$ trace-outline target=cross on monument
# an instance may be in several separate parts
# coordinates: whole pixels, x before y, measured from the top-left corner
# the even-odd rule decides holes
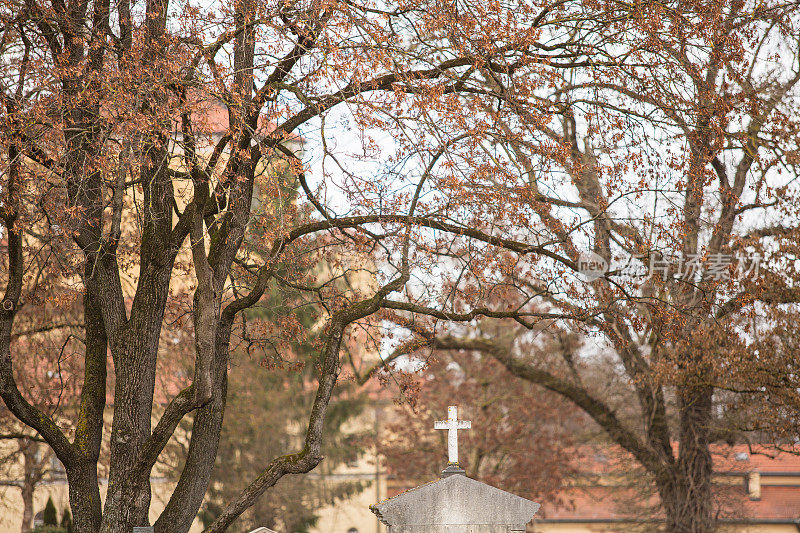
[[[444,421],[435,421],[434,428],[442,430],[444,429],[448,430],[448,463],[452,465],[458,464],[458,448],[457,431],[460,429],[471,429],[471,421],[461,421],[457,420],[457,406],[448,406],[448,419]]]

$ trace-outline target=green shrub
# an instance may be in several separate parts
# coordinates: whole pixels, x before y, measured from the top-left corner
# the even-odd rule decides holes
[[[48,526],[58,526],[58,520],[57,511],[52,499],[53,498],[49,496],[43,513],[43,525]]]
[[[69,508],[65,508],[63,512],[61,523],[61,528],[67,533],[74,533],[74,528]]]

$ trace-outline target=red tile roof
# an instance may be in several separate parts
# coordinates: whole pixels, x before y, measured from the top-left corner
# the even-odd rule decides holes
[[[564,504],[550,504],[544,500],[535,521],[552,522],[610,522],[654,518],[651,511],[657,507],[657,496],[644,497],[633,489],[618,487],[595,487],[571,487],[559,493],[557,497],[563,499]],[[722,521],[737,522],[800,522],[800,486],[761,486],[761,500],[750,500],[743,485],[717,488],[717,513]]]
[[[194,124],[195,128],[219,135],[223,134],[228,131],[229,123],[229,116],[228,107],[220,101],[215,99],[201,99],[196,103],[196,108],[192,111]],[[260,115],[256,134],[260,136],[265,136],[275,130],[277,125],[274,121],[268,120],[265,115]],[[298,133],[292,133],[288,135],[288,139],[298,143],[304,142],[304,139]]]
[[[547,501],[541,502],[542,506],[536,516],[534,521],[612,521],[637,518],[637,514],[632,512],[630,503],[642,498],[635,490],[622,487],[594,486],[592,487],[572,487],[561,490],[553,501],[562,500],[564,504],[554,504]],[[649,502],[653,508],[657,503],[656,497],[651,497]]]
[[[750,447],[741,445],[733,447],[719,446],[712,447],[715,474],[719,482],[727,476],[730,483],[715,483],[716,515],[723,521],[758,523],[772,522],[800,523],[800,448],[794,453],[781,452],[770,446],[760,445]],[[632,485],[636,482],[636,465],[626,453],[613,446],[583,446],[578,453],[580,469],[584,477],[575,481],[575,485],[566,487],[549,501],[543,501],[536,522],[613,522],[658,518],[653,514],[658,506],[658,497]],[[758,471],[761,475],[761,496],[759,500],[750,500],[746,483],[748,472]]]
[[[761,499],[757,501],[753,501],[748,498],[744,500],[744,517],[753,520],[766,520],[783,519],[800,521],[800,486],[773,486],[765,485],[761,487]]]
[[[711,449],[714,456],[714,470],[721,472],[740,472],[756,470],[763,473],[776,472],[800,472],[800,448],[795,448],[793,452],[777,450],[774,446],[760,445],[749,446],[745,445],[738,445],[733,447],[721,446],[716,446]]]

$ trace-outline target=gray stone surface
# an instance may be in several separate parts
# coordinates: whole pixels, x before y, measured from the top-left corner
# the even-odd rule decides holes
[[[467,477],[463,475],[452,475],[410,490],[395,497],[370,507],[383,523],[389,526],[389,533],[505,533],[525,530],[525,526],[539,509],[539,504]]]

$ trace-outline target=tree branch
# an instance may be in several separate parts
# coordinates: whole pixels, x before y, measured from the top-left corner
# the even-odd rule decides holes
[[[642,441],[637,435],[623,425],[614,412],[606,404],[594,397],[585,389],[568,382],[542,369],[533,366],[515,357],[506,349],[488,339],[479,338],[461,339],[449,336],[435,339],[432,344],[434,348],[453,350],[473,350],[482,352],[495,358],[507,368],[513,375],[552,391],[571,401],[595,420],[615,442],[628,451],[650,471],[656,473],[662,469],[661,461],[658,455],[646,445]]]

